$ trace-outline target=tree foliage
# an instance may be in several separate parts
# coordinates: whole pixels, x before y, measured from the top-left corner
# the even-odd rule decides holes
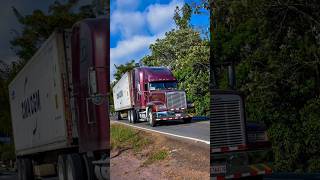
[[[117,66],[118,65],[114,65],[116,69],[116,72],[114,74],[115,82],[116,82],[120,80],[123,74],[125,74],[125,73],[130,71],[136,67],[135,60],[131,60],[131,61],[124,64],[121,64]]]
[[[285,1],[281,0],[248,0],[244,1],[234,0],[228,1],[218,0],[212,2],[211,35],[212,43],[211,49],[213,65],[223,62],[230,61],[236,62],[237,80],[237,88],[245,94],[246,100],[247,116],[249,120],[264,122],[268,127],[268,132],[273,145],[275,169],[281,171],[291,171],[310,172],[319,170],[320,159],[318,153],[320,149],[320,139],[318,133],[320,129],[319,105],[320,79],[319,52],[320,54],[319,13],[320,2],[313,0],[304,1],[300,0]],[[221,88],[226,88],[225,70],[221,68],[216,68],[213,74]]]
[[[79,12],[74,12],[74,6],[77,4],[78,0],[69,0],[67,3],[63,4],[56,0],[49,8],[48,14],[40,10],[34,10],[32,14],[23,16],[14,6],[12,8],[19,22],[23,28],[22,33],[16,36],[11,42],[12,47],[16,52],[17,56],[24,61],[28,61],[30,59],[40,46],[50,35],[55,29],[62,29],[71,28],[74,23],[82,19],[86,18],[95,17],[93,10],[93,6],[89,5],[83,6],[79,8]]]

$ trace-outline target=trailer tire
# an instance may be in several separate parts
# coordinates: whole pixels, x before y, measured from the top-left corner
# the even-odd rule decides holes
[[[27,158],[22,158],[20,159],[19,157],[18,162],[19,162],[18,169],[18,179],[21,180],[32,180],[34,179],[33,168],[32,162],[31,159]]]
[[[85,180],[86,178],[85,170],[83,164],[82,160],[79,154],[69,154],[67,157],[67,176],[68,180]]]
[[[67,170],[66,166],[67,156],[63,154],[62,154],[58,156],[58,160],[57,165],[58,176],[59,180],[67,180],[67,173],[66,170],[67,172],[66,168]]]
[[[86,170],[86,175],[87,173],[88,180],[95,180],[97,179],[95,175],[94,169],[94,165],[91,163],[95,160],[94,159],[93,157],[89,157],[85,154],[81,157],[83,157],[84,165],[84,166]]]
[[[156,125],[156,121],[153,116],[152,111],[151,107],[150,109],[149,107],[147,113],[147,118],[149,123],[151,127],[155,127]]]

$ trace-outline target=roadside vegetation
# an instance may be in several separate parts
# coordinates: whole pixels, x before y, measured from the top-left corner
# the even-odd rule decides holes
[[[155,141],[143,131],[135,129],[134,128],[119,124],[111,124],[111,137],[111,150],[116,153],[112,157],[112,158],[118,156],[125,151],[131,151],[135,154],[143,154],[142,156],[147,158],[144,161],[143,165],[149,165],[158,161],[161,161],[166,159],[169,155],[169,150],[165,148],[161,148],[157,146]]]
[[[167,157],[168,159],[169,153],[170,152],[166,149],[161,149],[157,150],[151,153],[148,158],[144,163],[144,165],[148,165],[158,161],[165,160]]]
[[[143,148],[150,144],[151,140],[141,134],[144,132],[122,125],[118,124],[111,124],[110,132],[111,142],[111,149],[114,150],[123,150],[132,149],[136,152],[138,152]]]
[[[244,95],[246,102],[247,119],[265,123],[268,128],[268,134],[271,140],[274,159],[274,170],[288,172],[319,172],[320,168],[320,110],[320,24],[319,1],[309,0],[293,0],[289,1],[277,0],[248,0],[244,1],[234,0],[227,1],[219,0],[212,1],[211,34],[212,43],[211,50],[212,65],[217,67],[212,75],[221,88],[228,89],[226,68],[220,68],[218,64],[232,61],[236,64],[237,87]]]

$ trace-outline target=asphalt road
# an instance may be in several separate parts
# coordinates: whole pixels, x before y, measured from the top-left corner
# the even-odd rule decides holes
[[[187,139],[204,143],[209,144],[210,142],[210,127],[209,120],[192,119],[191,123],[184,123],[180,120],[181,121],[175,121],[171,120],[167,121],[159,121],[156,127],[152,127],[147,123],[149,122],[140,122],[133,124],[130,123],[126,120],[115,120],[115,118],[111,118],[111,121],[120,123],[128,125],[147,130],[165,134],[169,136],[175,136],[175,137]]]

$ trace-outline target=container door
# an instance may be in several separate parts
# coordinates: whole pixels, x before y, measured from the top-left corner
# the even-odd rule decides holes
[[[79,142],[80,152],[85,152],[109,149],[109,114],[108,109],[109,103],[108,99],[109,93],[109,46],[109,40],[107,24],[107,19],[89,19],[83,21],[77,25],[80,31],[78,38],[80,43],[78,51],[80,56],[75,62],[81,64],[78,66],[74,66],[80,68],[77,75],[80,78],[73,78],[76,80],[78,79],[78,93],[77,100],[79,119],[78,127],[79,137]]]

